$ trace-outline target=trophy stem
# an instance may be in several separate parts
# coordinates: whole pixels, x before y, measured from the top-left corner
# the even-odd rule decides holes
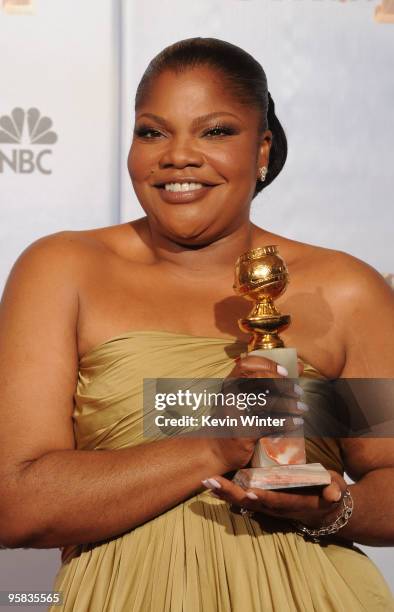
[[[285,347],[284,346],[283,342],[280,338],[277,333],[261,333],[261,331],[254,331],[250,340],[248,344],[248,352],[254,351],[258,349],[272,349]]]
[[[276,317],[281,314],[276,308],[272,299],[270,296],[265,296],[260,298],[254,305],[250,313],[249,312],[248,318],[255,319],[269,317],[269,318]]]

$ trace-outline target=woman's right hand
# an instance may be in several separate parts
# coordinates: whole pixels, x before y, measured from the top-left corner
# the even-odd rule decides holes
[[[251,459],[257,442],[263,435],[281,435],[294,431],[302,425],[302,418],[308,408],[302,401],[302,388],[291,379],[288,379],[286,370],[270,359],[259,355],[247,355],[236,360],[236,364],[228,376],[224,379],[223,388],[228,392],[256,393],[269,391],[266,396],[268,400],[264,408],[254,408],[245,414],[285,419],[284,425],[278,428],[273,426],[247,428],[247,437],[240,437],[238,428],[238,435],[233,437],[208,438],[208,443],[216,455],[222,460],[224,472],[245,467]],[[226,415],[231,409],[238,417],[240,412],[237,407],[226,408]],[[299,376],[303,370],[302,362],[298,362]],[[265,379],[263,387],[259,379]]]

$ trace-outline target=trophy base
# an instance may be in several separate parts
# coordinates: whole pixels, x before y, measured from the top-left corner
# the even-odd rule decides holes
[[[309,463],[307,464],[300,464],[282,465],[267,467],[244,468],[237,471],[233,478],[233,482],[243,488],[276,489],[286,489],[304,487],[325,486],[331,483],[331,474],[319,463]]]

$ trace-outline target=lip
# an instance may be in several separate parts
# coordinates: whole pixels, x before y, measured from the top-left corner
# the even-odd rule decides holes
[[[210,187],[215,186],[219,183],[196,177],[190,176],[171,175],[173,176],[167,177],[160,181],[157,181],[152,185],[158,188],[164,188],[164,185],[170,183],[201,183],[204,187],[206,186]]]
[[[201,188],[196,190],[186,191],[178,191],[176,192],[168,191],[164,188],[156,188],[162,200],[167,203],[179,204],[193,202],[197,201],[205,197],[216,185],[206,185]]]

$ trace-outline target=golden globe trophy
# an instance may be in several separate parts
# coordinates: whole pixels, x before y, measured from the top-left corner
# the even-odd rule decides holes
[[[281,314],[275,307],[274,302],[285,290],[289,281],[289,274],[285,263],[279,254],[277,246],[266,246],[247,251],[237,259],[235,270],[234,292],[255,303],[248,317],[238,320],[241,330],[252,334],[248,346],[249,354],[265,356],[286,368],[291,379],[298,380],[297,349],[285,347],[278,333],[290,324],[290,316]],[[257,443],[250,467],[238,470],[233,480],[244,487],[271,489],[323,485],[329,484],[331,480],[329,472],[319,463],[306,463],[304,432],[301,424],[293,436],[278,435],[262,437]]]

